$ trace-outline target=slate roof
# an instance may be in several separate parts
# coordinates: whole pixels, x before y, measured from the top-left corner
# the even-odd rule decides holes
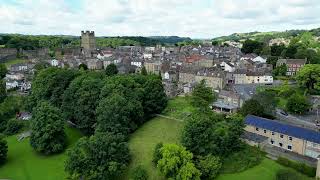
[[[269,130],[283,134],[291,136],[309,141],[320,144],[320,134],[319,132],[303,128],[281,123],[276,121],[251,115],[248,115],[245,119],[245,124]]]

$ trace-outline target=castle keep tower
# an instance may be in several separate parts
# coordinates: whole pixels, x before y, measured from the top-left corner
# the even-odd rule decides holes
[[[94,31],[85,31],[87,32],[81,31],[81,47],[82,51],[85,55],[86,57],[90,57],[92,56],[92,52],[96,50],[96,46],[95,35]]]

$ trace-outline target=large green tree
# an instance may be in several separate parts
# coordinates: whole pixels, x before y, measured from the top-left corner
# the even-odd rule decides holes
[[[111,95],[101,100],[97,108],[97,120],[98,124],[97,129],[98,132],[106,132],[121,133],[126,135],[134,130],[143,123],[143,109],[141,104],[138,100],[126,98],[118,94],[111,94]]]
[[[147,80],[146,81],[143,85],[144,94],[143,95],[142,103],[144,110],[145,116],[149,117],[155,114],[160,113],[161,113],[164,108],[166,107],[167,103],[167,99],[161,79],[154,75],[149,75],[151,76],[147,76]]]
[[[0,136],[0,165],[4,164],[6,161],[7,157],[8,147],[7,142],[1,134]]]
[[[112,63],[113,64],[110,64],[107,66],[105,71],[107,76],[112,76],[118,74],[118,70],[116,65]]]
[[[29,107],[28,109],[30,110],[37,105],[37,102],[44,100],[48,101],[53,105],[57,107],[60,107],[62,103],[63,99],[63,94],[65,90],[69,85],[72,80],[78,75],[78,72],[76,71],[71,70],[54,68],[53,67],[51,68],[43,69],[37,74],[32,83],[32,92],[29,98]]]
[[[314,92],[315,93],[320,92],[320,64],[307,64],[297,73],[296,78],[297,81],[301,87],[306,88],[312,93]]]
[[[40,102],[33,112],[33,117],[31,121],[31,130],[32,130],[30,139],[30,143],[33,148],[38,152],[46,154],[50,154],[57,153],[63,151],[66,145],[66,135],[64,129],[64,121],[62,117],[61,111],[57,108],[51,105],[47,102],[42,101],[44,102]]]
[[[260,102],[254,99],[251,99],[246,101],[245,102],[242,107],[241,106],[240,113],[244,116],[250,115],[263,116],[264,114],[264,107],[259,103]]]
[[[304,114],[310,108],[310,104],[307,99],[307,98],[303,96],[296,93],[297,94],[294,94],[289,98],[287,102],[286,107],[288,111],[297,114]]]
[[[4,80],[0,79],[0,103],[2,103],[5,99],[7,96],[6,89],[6,85]]]
[[[4,63],[0,63],[0,79],[2,79],[6,76],[7,70],[8,72],[6,65]]]
[[[130,156],[127,142],[125,142],[124,136],[120,135],[116,135],[109,133],[98,133],[93,136],[89,137],[84,137],[79,140],[72,149],[68,150],[67,155],[67,159],[65,163],[65,169],[69,174],[72,179],[101,180],[110,179],[116,179],[126,168],[130,160]]]
[[[7,127],[7,123],[9,119],[15,117],[16,113],[19,112],[19,111],[22,107],[23,101],[22,103],[22,98],[18,96],[8,96],[4,101],[3,103],[0,103],[0,132],[3,132]]]
[[[96,123],[96,108],[99,103],[100,97],[100,92],[103,85],[102,78],[99,73],[91,72],[93,73],[87,73],[83,75],[78,77],[72,81],[70,85],[66,90],[63,95],[63,102],[61,108],[66,119],[71,121],[76,124],[79,129],[86,134],[93,134],[95,128],[94,126]]]
[[[284,64],[280,66],[275,68],[272,72],[274,76],[286,76],[287,70],[287,66]]]
[[[272,116],[275,115],[275,108],[277,104],[277,100],[276,97],[277,93],[274,91],[270,90],[267,90],[263,91],[256,94],[251,98],[253,99],[260,103],[264,108],[262,109],[265,111],[262,113],[268,116]]]
[[[199,108],[201,109],[205,109],[209,108],[209,104],[213,102],[216,98],[216,97],[214,93],[211,88],[206,86],[206,84],[205,80],[203,80],[198,84],[197,84],[192,92],[191,101],[194,106]]]
[[[209,112],[205,113],[200,113],[194,114],[191,118],[186,121],[182,134],[182,144],[189,150],[195,154],[204,156],[209,154],[218,155],[227,155],[236,149],[240,143],[240,137],[243,132],[243,118],[240,116],[232,116],[229,118],[223,118],[222,116]]]
[[[158,161],[157,166],[161,173],[167,178],[171,179],[190,180],[200,180],[201,173],[195,166],[192,160],[193,156],[193,154],[185,149],[184,147],[176,145],[177,144],[165,144],[160,150],[161,155],[161,159]]]
[[[262,52],[263,48],[263,43],[258,41],[247,39],[243,44],[243,46],[241,50],[242,52],[246,54],[250,53],[254,53],[259,54]]]

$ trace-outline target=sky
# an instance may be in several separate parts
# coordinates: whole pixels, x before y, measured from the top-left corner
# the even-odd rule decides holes
[[[80,35],[81,30],[90,30],[95,31],[96,36],[169,36],[174,35],[183,37],[202,38],[211,38],[236,33],[258,31],[281,31],[295,29],[311,29],[320,27],[320,0],[0,0],[0,33],[10,33],[31,34],[36,35],[40,34],[57,35]]]

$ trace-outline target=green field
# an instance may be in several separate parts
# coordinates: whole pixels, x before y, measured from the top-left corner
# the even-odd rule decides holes
[[[29,139],[25,139],[19,143],[17,140],[17,136],[11,136],[7,138],[9,148],[8,151],[8,158],[6,163],[0,169],[0,179],[25,180],[56,180],[65,179],[66,175],[64,171],[64,162],[66,158],[65,153],[49,156],[45,156],[38,154],[34,152],[29,143]],[[75,129],[67,128],[66,131],[68,137],[68,141],[69,147],[73,145],[81,136],[80,132]]]
[[[192,113],[196,111],[196,109],[191,105],[190,101],[190,97],[178,97],[172,100],[169,100],[168,104],[166,108],[163,113],[164,115],[169,116],[174,118],[183,120],[184,119],[191,115]]]
[[[26,62],[26,60],[20,59],[16,59],[14,60],[10,60],[6,62],[5,63],[6,66],[9,67],[12,65]]]
[[[33,151],[29,143],[29,139],[18,142],[16,136],[11,136],[7,138],[9,148],[8,159],[7,163],[0,168],[0,179],[25,180],[58,180],[66,179],[66,174],[64,171],[64,162],[66,158],[65,152],[59,155],[47,156],[40,155]],[[125,180],[130,179],[130,175],[135,167],[142,165],[147,170],[150,180],[164,180],[152,162],[153,151],[156,144],[160,142],[167,143],[180,143],[180,136],[183,126],[183,122],[161,117],[156,117],[146,123],[141,127],[130,137],[129,146],[132,159],[128,169],[120,179]],[[216,180],[274,180],[276,172],[280,169],[284,167],[269,159],[265,158],[259,165],[240,173],[230,174],[221,174]],[[171,100],[164,114],[171,117],[185,119],[182,114],[188,114],[192,113],[194,109],[190,105],[188,98],[176,98],[178,99]],[[68,128],[66,130],[69,144],[69,149],[81,136],[79,130]],[[311,178],[306,178],[305,176],[300,180],[311,180]]]
[[[240,173],[230,174],[222,174],[216,179],[219,180],[275,180],[276,174],[277,171],[281,169],[285,169],[285,167],[279,164],[274,161],[267,158],[265,158],[259,165]],[[309,178],[305,176],[301,175],[301,180],[311,180],[314,178]]]
[[[163,179],[158,173],[157,169],[153,166],[152,159],[153,151],[156,144],[160,142],[167,143],[179,143],[179,138],[183,123],[178,121],[171,120],[163,118],[154,118],[145,124],[138,130],[134,133],[130,139],[129,144],[130,152],[132,155],[132,161],[129,167],[129,169],[126,173],[124,179],[129,179],[131,173],[133,169],[139,165],[143,165],[146,169],[148,173],[150,180],[154,180]]]

